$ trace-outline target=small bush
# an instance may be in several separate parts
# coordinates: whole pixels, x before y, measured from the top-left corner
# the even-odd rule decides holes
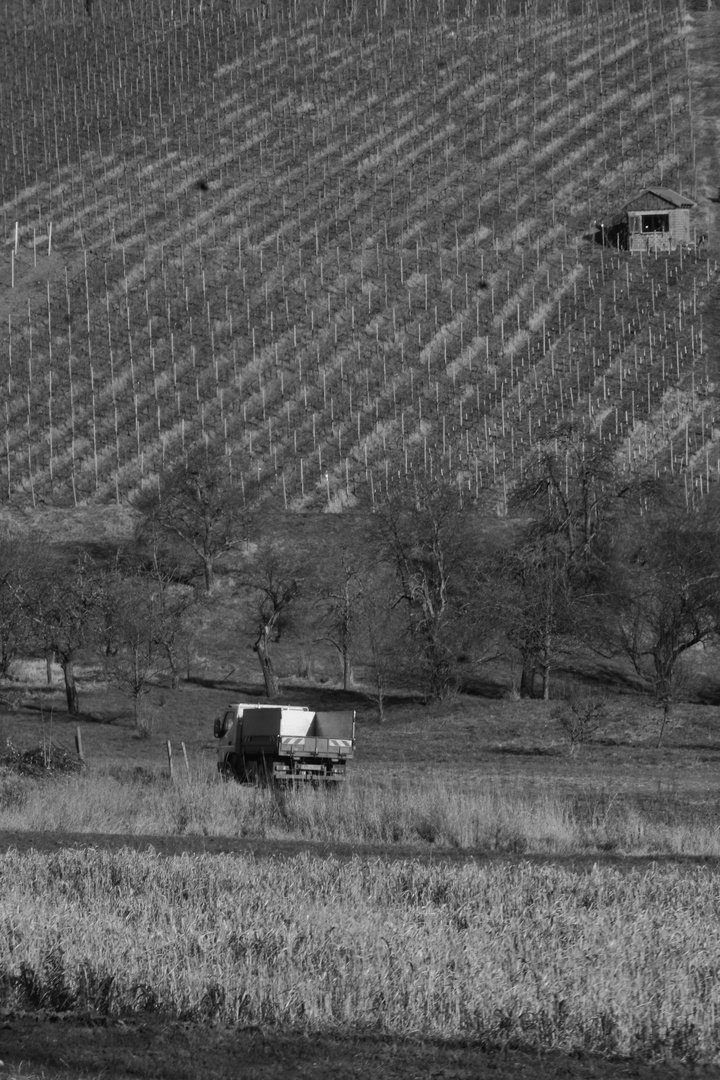
[[[576,754],[580,745],[590,739],[607,721],[607,710],[604,700],[590,697],[575,697],[571,698],[552,713],[552,718],[559,723],[569,741],[571,755]]]
[[[135,732],[135,738],[142,740],[149,739],[156,732],[160,715],[161,706],[149,703],[143,703],[142,707],[138,712],[136,717]]]
[[[26,786],[19,774],[0,764],[0,810],[22,810],[26,795]]]
[[[83,763],[76,753],[49,741],[41,747],[20,751],[8,739],[5,751],[0,757],[0,769],[8,773],[39,778],[51,775],[73,773],[80,771],[83,767]]]

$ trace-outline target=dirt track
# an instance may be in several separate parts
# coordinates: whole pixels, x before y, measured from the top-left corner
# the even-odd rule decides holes
[[[22,852],[36,851],[45,853],[91,847],[109,851],[128,849],[150,852],[166,857],[184,854],[231,855],[255,858],[292,858],[304,853],[319,858],[347,859],[358,856],[393,861],[410,860],[456,863],[526,862],[562,866],[580,871],[588,870],[597,865],[625,870],[648,870],[665,866],[703,866],[714,872],[720,872],[720,857],[652,855],[626,855],[610,852],[565,855],[501,852],[466,849],[461,850],[427,846],[333,844],[301,840],[217,837],[190,835],[163,836],[120,834],[0,831],[0,853],[13,849]]]

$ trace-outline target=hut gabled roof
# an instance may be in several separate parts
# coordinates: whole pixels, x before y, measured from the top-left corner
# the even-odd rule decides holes
[[[693,200],[671,189],[663,187],[647,187],[637,194],[625,205],[624,209],[637,206],[642,200],[648,196],[653,196],[672,207],[679,209],[689,209],[697,205]]]

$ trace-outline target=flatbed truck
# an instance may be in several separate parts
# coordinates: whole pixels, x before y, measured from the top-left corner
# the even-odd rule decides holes
[[[355,754],[355,711],[315,711],[304,707],[243,703],[233,703],[215,720],[214,734],[218,741],[218,770],[223,776],[245,783],[336,783],[345,779],[347,763]]]

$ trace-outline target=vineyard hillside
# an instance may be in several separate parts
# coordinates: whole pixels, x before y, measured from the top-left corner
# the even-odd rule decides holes
[[[12,509],[126,502],[199,441],[222,448],[231,477],[251,499],[290,509],[372,505],[399,479],[442,474],[471,499],[501,512],[536,450],[566,432],[610,446],[619,466],[676,476],[700,496],[719,475],[716,194],[706,180],[717,159],[703,132],[693,53],[706,16],[663,1],[495,6],[407,3],[248,7],[230,0],[40,0],[32,5],[10,0],[0,36],[3,76],[0,86],[0,501]],[[611,242],[624,205],[647,186],[668,187],[694,201],[690,242],[669,254],[631,254]]]

